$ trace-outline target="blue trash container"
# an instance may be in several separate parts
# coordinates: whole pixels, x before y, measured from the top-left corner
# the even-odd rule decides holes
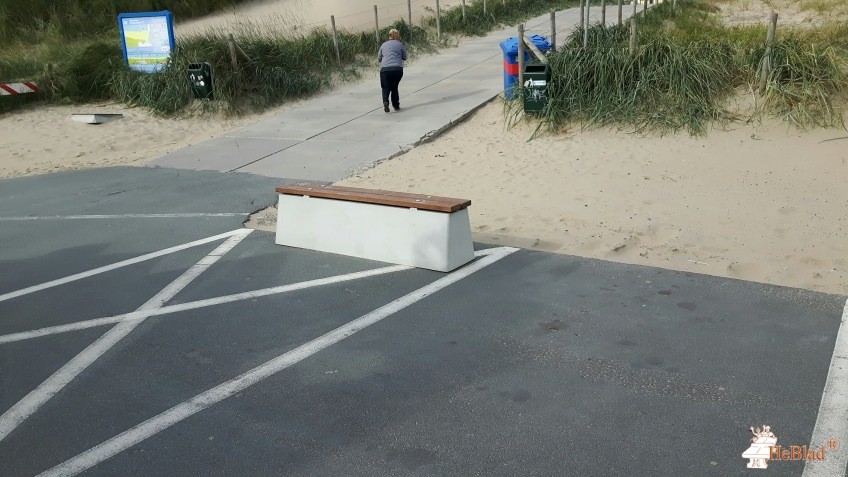
[[[499,43],[503,53],[504,77],[504,91],[506,99],[512,99],[513,95],[512,93],[513,87],[519,75],[518,64],[518,41],[516,37],[511,37]],[[551,47],[550,42],[544,37],[540,35],[533,35],[529,38],[535,46],[543,53],[549,51]],[[530,52],[525,50],[525,64],[530,60]]]

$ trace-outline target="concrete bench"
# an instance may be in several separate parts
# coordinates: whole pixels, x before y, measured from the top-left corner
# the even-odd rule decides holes
[[[279,195],[276,244],[315,250],[447,272],[471,261],[474,257],[468,212],[469,200],[397,192],[305,183],[300,183],[276,188]]]

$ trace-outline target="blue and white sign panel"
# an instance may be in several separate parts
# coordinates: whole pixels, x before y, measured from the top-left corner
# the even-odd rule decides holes
[[[172,15],[169,11],[158,11],[160,12],[124,13],[118,15],[118,25],[124,59],[126,64],[132,69],[143,72],[150,73],[161,70],[169,60],[174,48],[173,20]]]

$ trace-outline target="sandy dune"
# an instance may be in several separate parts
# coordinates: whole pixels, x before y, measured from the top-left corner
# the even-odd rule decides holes
[[[532,132],[532,123],[505,132],[501,102],[497,100],[437,140],[342,183],[346,185],[435,194],[472,199],[471,218],[476,240],[631,263],[642,264],[837,293],[848,293],[848,245],[843,238],[848,225],[848,190],[843,186],[848,178],[848,140],[826,140],[848,136],[843,130],[798,131],[779,124],[756,126],[737,124],[699,139],[683,134],[663,137],[634,135],[610,130],[578,131],[555,137],[540,137],[526,143]]]

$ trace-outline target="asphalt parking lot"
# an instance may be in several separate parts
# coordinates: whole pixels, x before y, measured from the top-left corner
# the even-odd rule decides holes
[[[228,475],[355,476],[758,475],[741,455],[751,443],[751,426],[769,425],[783,446],[811,444],[815,428],[842,429],[818,415],[826,386],[843,389],[828,380],[846,297],[728,279],[481,244],[475,262],[448,274],[277,246],[272,233],[242,229],[249,214],[274,202],[276,180],[256,176],[156,169],[110,168],[0,181],[0,459],[0,475]],[[802,475],[804,461],[770,461],[767,475]],[[845,447],[827,449],[829,462],[840,467],[844,475]]]

